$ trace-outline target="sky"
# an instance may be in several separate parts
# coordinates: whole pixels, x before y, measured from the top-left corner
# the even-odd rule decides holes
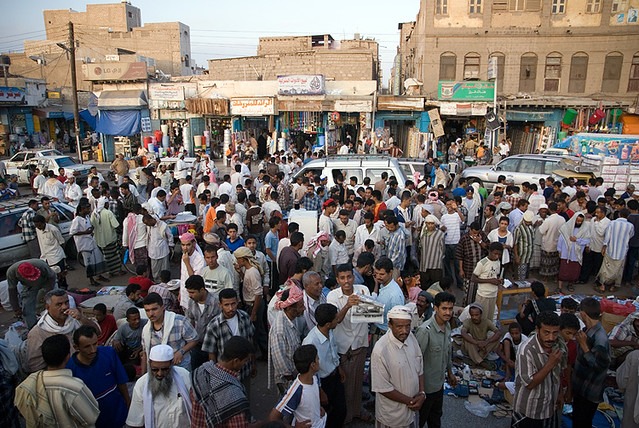
[[[207,67],[207,59],[255,55],[259,36],[330,34],[337,40],[353,38],[355,33],[360,33],[363,38],[373,38],[379,42],[384,84],[388,82],[390,71],[399,41],[398,23],[415,20],[419,7],[419,0],[400,0],[396,3],[388,0],[324,0],[320,2],[311,2],[296,0],[238,0],[232,1],[208,0],[131,0],[132,4],[141,9],[142,23],[179,21],[190,26],[192,56],[200,66]],[[21,52],[24,39],[45,40],[44,22],[42,13],[43,9],[73,9],[77,11],[86,11],[86,2],[74,0],[0,0],[6,14],[4,23],[0,28],[0,52]],[[94,0],[89,3],[118,3],[113,0]],[[395,7],[399,2],[404,6]]]

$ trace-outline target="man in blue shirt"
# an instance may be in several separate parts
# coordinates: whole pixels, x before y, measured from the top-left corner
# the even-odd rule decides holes
[[[74,346],[77,351],[68,361],[67,368],[71,370],[74,377],[81,379],[92,392],[99,405],[100,414],[96,422],[96,428],[122,427],[126,420],[130,399],[127,387],[128,377],[123,366],[114,349],[110,347],[97,346],[98,336],[95,327],[87,325],[83,325],[74,332],[73,338]]]
[[[373,294],[377,302],[385,305],[384,310],[384,323],[375,325],[382,333],[388,331],[388,322],[387,315],[389,310],[398,305],[404,305],[405,299],[401,288],[393,278],[393,262],[387,257],[381,257],[374,263],[374,275],[376,280],[379,285],[379,289],[376,296]]]
[[[233,253],[236,249],[244,246],[244,239],[238,236],[238,225],[232,223],[227,226],[227,237],[225,242],[231,253]]]

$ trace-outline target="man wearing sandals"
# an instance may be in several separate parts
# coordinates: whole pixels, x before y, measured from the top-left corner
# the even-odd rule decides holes
[[[605,292],[605,288],[608,286],[610,291],[614,292],[620,287],[625,261],[629,246],[629,241],[634,235],[634,225],[627,220],[630,213],[628,209],[624,208],[619,211],[619,218],[611,222],[605,233],[602,251],[604,257],[603,262],[598,275],[598,279],[601,284],[596,290],[600,292]]]

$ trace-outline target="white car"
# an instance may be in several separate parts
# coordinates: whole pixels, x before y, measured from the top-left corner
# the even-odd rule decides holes
[[[18,224],[19,220],[28,207],[28,202],[32,197],[24,197],[19,199],[0,202],[0,268],[5,268],[18,261],[29,258],[29,252],[25,243],[22,239],[22,231]],[[76,252],[73,239],[69,239],[69,230],[75,213],[75,209],[65,203],[53,201],[51,203],[52,208],[56,210],[60,219],[58,225],[63,236],[67,242],[65,246],[65,252],[68,257],[74,257]]]
[[[28,150],[19,152],[12,156],[9,160],[5,161],[6,170],[8,175],[18,174],[19,168],[23,166],[25,162],[38,157],[51,156],[63,156],[63,153],[58,150],[54,149],[47,149],[43,150]]]
[[[80,185],[86,183],[92,165],[82,164],[77,163],[74,159],[69,156],[44,156],[37,157],[25,162],[23,166],[18,169],[18,183],[29,184],[30,179],[37,167],[42,172],[52,170],[57,176],[60,168],[63,168],[65,175],[71,171],[76,178],[76,182]]]

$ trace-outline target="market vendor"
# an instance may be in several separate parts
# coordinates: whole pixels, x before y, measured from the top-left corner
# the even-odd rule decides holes
[[[492,321],[482,316],[484,309],[479,303],[472,303],[469,307],[469,313],[470,317],[464,321],[461,333],[463,339],[462,352],[477,365],[483,363],[490,353],[497,351],[502,334]]]
[[[609,335],[609,339],[611,350],[611,356],[612,360],[611,364],[611,368],[617,368],[623,363],[629,353],[639,349],[639,312],[634,312],[626,317],[626,319],[612,329]]]

